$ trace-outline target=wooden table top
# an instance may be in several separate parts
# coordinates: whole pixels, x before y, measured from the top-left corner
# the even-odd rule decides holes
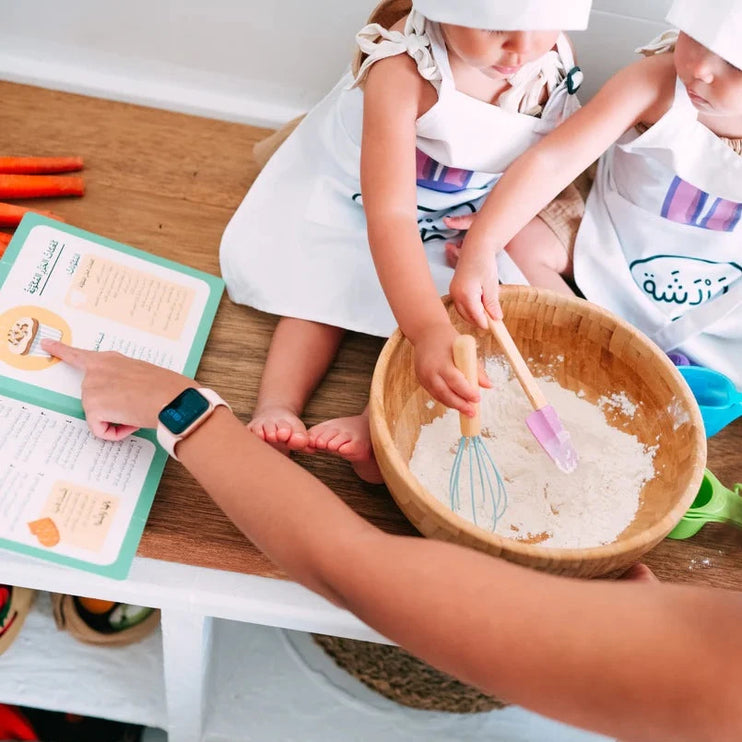
[[[37,199],[32,204],[55,212],[75,226],[218,275],[218,249],[222,231],[255,177],[256,167],[250,158],[253,144],[270,132],[264,129],[32,87],[0,82],[0,154],[79,155],[85,158],[86,195],[78,199]],[[139,548],[140,556],[272,577],[286,577],[236,529],[180,465],[172,461],[167,466]],[[275,318],[231,302],[225,293],[196,378],[228,399],[237,415],[247,422],[251,413]],[[742,532],[725,525],[707,525],[690,541],[664,541],[644,559],[662,580],[742,588]],[[304,417],[309,425],[330,417],[357,414],[365,404],[374,364],[383,340],[348,333],[335,364],[309,404]],[[359,482],[347,462],[327,456],[297,456],[298,461],[326,483],[356,511],[386,531],[401,534],[416,534],[384,488]],[[728,488],[742,479],[742,419],[709,441],[708,466]]]

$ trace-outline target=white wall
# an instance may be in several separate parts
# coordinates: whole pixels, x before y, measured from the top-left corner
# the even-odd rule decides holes
[[[309,108],[334,83],[352,54],[354,32],[362,25],[375,0],[128,0],[124,3],[107,0],[0,0],[0,78],[248,123],[276,125]],[[672,0],[594,0],[590,31],[573,34],[579,59],[587,78],[583,99],[592,94],[612,72],[632,59],[632,49],[666,27],[662,20]]]

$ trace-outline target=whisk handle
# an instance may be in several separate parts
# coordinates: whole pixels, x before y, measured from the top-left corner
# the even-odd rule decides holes
[[[538,410],[548,405],[548,401],[539,387],[525,361],[503,321],[488,318],[490,330],[500,345],[515,375],[534,409]]]
[[[463,373],[467,380],[477,390],[479,386],[478,377],[477,347],[475,338],[470,335],[458,335],[454,341],[453,350],[454,362],[457,368]],[[473,418],[460,413],[460,426],[462,435],[466,437],[479,436],[481,428],[479,404],[475,405],[476,412]]]

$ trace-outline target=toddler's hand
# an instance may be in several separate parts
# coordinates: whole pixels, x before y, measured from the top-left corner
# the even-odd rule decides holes
[[[458,334],[451,324],[433,325],[416,338],[414,345],[415,370],[422,386],[439,402],[472,417],[475,413],[475,403],[479,401],[479,390],[470,385],[463,374],[455,365],[453,359],[453,342]],[[481,386],[490,387],[491,383],[481,368],[479,382]]]
[[[478,255],[466,250],[466,243],[459,260],[450,287],[450,293],[459,314],[466,320],[472,324],[486,330],[488,326],[487,314],[496,319],[502,318],[502,311],[499,302],[499,285],[496,258],[492,251],[480,251]]]
[[[462,231],[468,230],[472,225],[476,217],[476,212],[457,216],[446,216],[443,220],[447,227]]]

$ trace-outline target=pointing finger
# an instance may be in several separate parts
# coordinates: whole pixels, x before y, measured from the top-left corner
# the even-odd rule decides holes
[[[41,344],[43,350],[64,362],[80,370],[86,370],[88,356],[94,352],[73,347],[62,342],[48,339],[44,339]]]

